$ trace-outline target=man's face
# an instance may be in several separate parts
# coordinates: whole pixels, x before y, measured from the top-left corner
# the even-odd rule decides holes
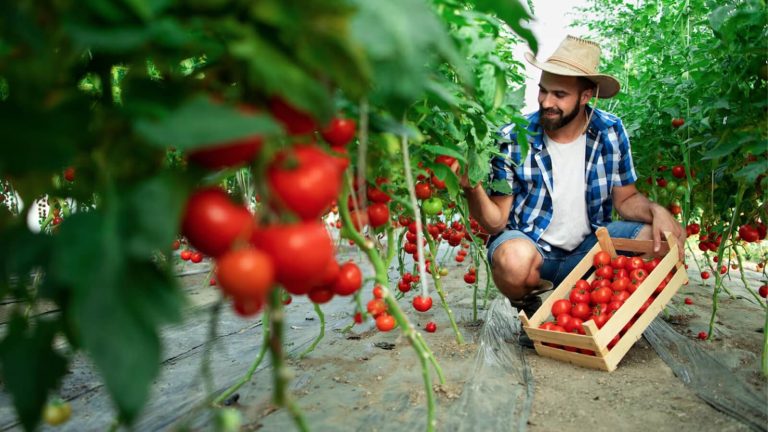
[[[560,129],[574,120],[581,111],[581,107],[589,100],[585,92],[581,91],[578,81],[576,77],[561,76],[543,72],[540,80],[538,100],[540,107],[540,123],[545,131],[554,131]]]

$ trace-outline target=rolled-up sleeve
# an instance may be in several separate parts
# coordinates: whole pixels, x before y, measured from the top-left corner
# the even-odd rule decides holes
[[[611,138],[617,141],[619,152],[619,157],[617,169],[613,170],[614,174],[613,183],[614,186],[624,186],[634,184],[637,180],[637,175],[634,166],[631,151],[630,142],[625,129],[619,120],[614,127],[614,133]]]
[[[516,186],[514,167],[519,163],[520,155],[520,151],[515,139],[511,132],[511,124],[502,128],[499,133],[500,137],[498,143],[499,147],[499,151],[503,156],[499,155],[495,156],[491,159],[491,169],[489,175],[490,190],[488,191],[491,196],[509,196],[514,194]],[[499,181],[503,181],[508,184],[509,189],[505,191],[499,191],[494,189],[493,184]]]

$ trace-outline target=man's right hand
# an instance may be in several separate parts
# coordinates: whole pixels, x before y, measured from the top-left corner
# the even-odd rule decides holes
[[[463,173],[460,173],[460,165],[457,160],[452,163],[450,169],[456,174],[459,179],[459,183],[461,187],[465,190],[472,189],[478,185],[472,186],[471,187],[468,175],[468,171]]]

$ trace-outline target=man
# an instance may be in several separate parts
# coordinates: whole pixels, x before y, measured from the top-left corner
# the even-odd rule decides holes
[[[470,185],[466,175],[460,179],[472,216],[492,235],[487,246],[495,284],[514,306],[531,316],[541,304],[540,294],[559,284],[596,243],[595,229],[605,225],[612,237],[654,240],[654,248],[658,252],[663,231],[670,231],[678,240],[681,260],[684,254],[685,231],[665,208],[648,200],[635,187],[636,177],[628,139],[620,118],[587,105],[591,98],[611,98],[619,92],[620,84],[615,78],[596,72],[600,54],[599,45],[569,35],[546,62],[539,62],[530,53],[526,55],[527,62],[542,70],[539,86],[539,111],[529,115],[528,138],[530,151],[521,162],[521,148],[512,124],[501,128],[500,150],[505,156],[492,159],[491,181],[504,180],[509,184],[510,192],[491,192],[489,196],[481,185]],[[613,207],[624,221],[610,221]],[[521,345],[533,347],[524,333],[520,339]]]

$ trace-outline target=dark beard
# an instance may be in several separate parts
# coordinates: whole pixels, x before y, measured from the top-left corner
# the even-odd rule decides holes
[[[555,131],[567,125],[577,117],[580,112],[578,102],[577,102],[573,109],[568,113],[564,115],[560,109],[554,108],[547,110],[543,109],[540,104],[540,123],[545,131]],[[543,116],[547,113],[559,114],[559,117],[549,118]]]

